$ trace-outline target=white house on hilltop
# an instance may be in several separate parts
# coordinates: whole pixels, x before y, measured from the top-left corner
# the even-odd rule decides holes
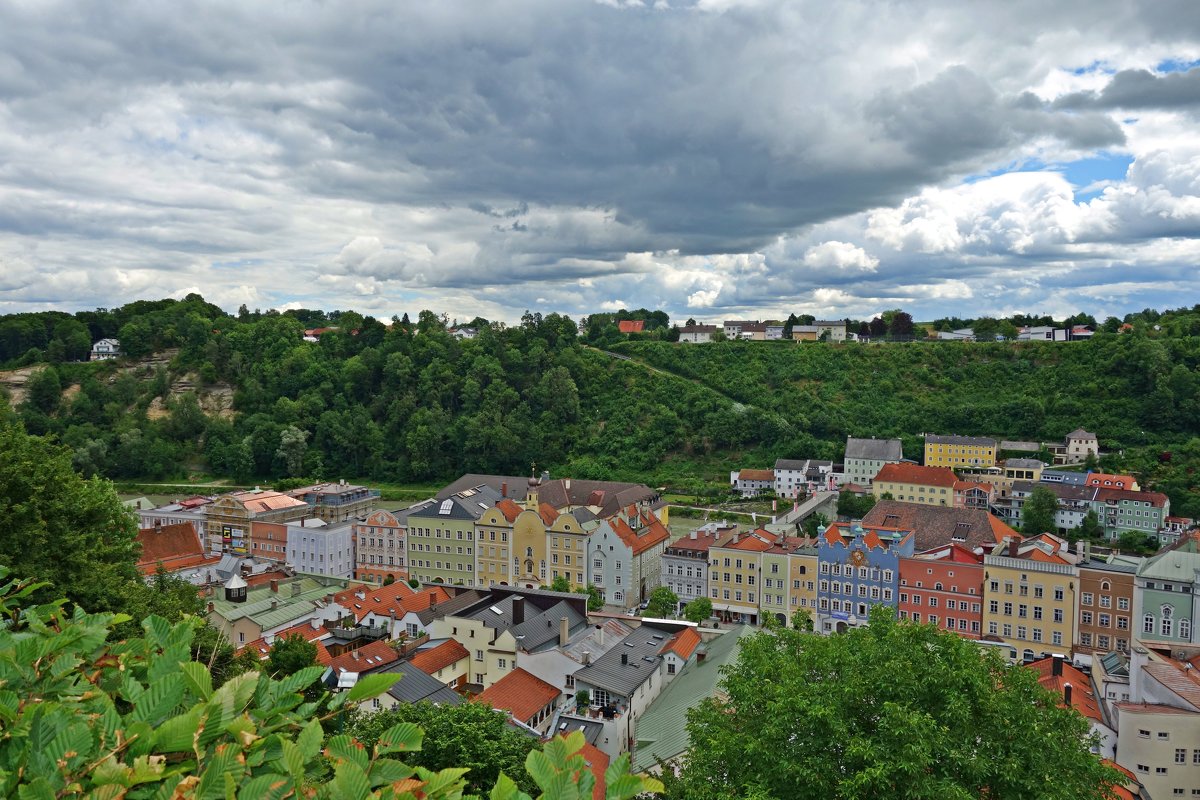
[[[119,339],[104,338],[94,343],[91,352],[90,359],[91,361],[115,359],[121,355]]]

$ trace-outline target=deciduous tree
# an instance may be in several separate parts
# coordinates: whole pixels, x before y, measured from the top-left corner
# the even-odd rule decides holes
[[[896,621],[888,610],[877,608],[868,625],[837,636],[817,636],[779,627],[742,639],[738,660],[726,670],[720,686],[722,699],[707,699],[689,713],[688,730],[692,743],[703,742],[704,758],[688,758],[681,781],[670,796],[699,800],[754,797],[775,800],[826,800],[830,798],[989,798],[993,800],[1079,800],[1104,798],[1119,774],[1102,763],[1089,749],[1095,739],[1085,718],[1039,685],[1034,671],[1009,666],[994,653],[982,651],[976,644],[930,626]]]

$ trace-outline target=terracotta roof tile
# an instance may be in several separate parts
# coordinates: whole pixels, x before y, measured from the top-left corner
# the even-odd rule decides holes
[[[428,674],[434,674],[439,670],[452,665],[464,659],[469,658],[469,653],[463,645],[455,640],[451,639],[431,648],[420,650],[409,659],[410,664]]]
[[[889,500],[879,500],[863,520],[863,526],[914,531],[916,535],[915,548],[917,552],[924,552],[957,541],[970,549],[995,547],[1005,536],[1019,536],[1014,530],[984,510],[935,506]]]
[[[701,643],[701,637],[695,628],[688,627],[673,636],[668,640],[660,651],[660,655],[670,652],[674,653],[686,662]]]
[[[943,467],[933,467],[901,463],[889,463],[884,465],[874,479],[874,483],[885,482],[892,482],[952,488],[958,479],[951,469]]]
[[[385,641],[380,640],[369,643],[355,650],[343,654],[332,659],[329,665],[336,673],[347,672],[361,672],[369,670],[377,670],[399,661],[399,657],[394,649]]]
[[[526,723],[542,709],[560,695],[559,689],[521,668],[516,668],[478,695],[476,700],[497,709],[508,710],[517,721]]]
[[[505,518],[509,523],[514,522],[523,509],[515,502],[510,498],[505,498],[496,503],[496,508],[501,511]]]
[[[625,333],[642,332],[644,329],[644,320],[622,320],[618,322],[618,329],[620,333]]]
[[[443,602],[450,599],[448,592],[440,587],[426,588],[414,590],[401,580],[385,586],[375,587],[363,584],[351,587],[334,595],[335,601],[350,610],[359,622],[373,613],[376,617],[402,616],[408,612],[425,610],[434,602]],[[365,594],[362,598],[357,597],[359,593]]]
[[[770,469],[741,469],[738,474],[738,480],[744,480],[774,481],[774,471]]]
[[[553,524],[556,519],[558,518],[559,514],[550,504],[542,502],[539,506],[538,512],[542,519],[544,524],[548,526]]]
[[[200,565],[211,559],[207,557],[195,528],[191,523],[178,523],[142,529],[138,530],[137,541],[142,547],[142,552],[137,565],[141,572],[148,575],[156,571],[159,562],[169,571]]]
[[[1071,706],[1085,717],[1097,722],[1104,722],[1097,700],[1093,694],[1090,678],[1065,659],[1061,665],[1061,675],[1053,675],[1054,658],[1045,658],[1028,664],[1028,667],[1038,673],[1038,680],[1041,685],[1061,698],[1065,698],[1065,685],[1070,684],[1072,688]]]

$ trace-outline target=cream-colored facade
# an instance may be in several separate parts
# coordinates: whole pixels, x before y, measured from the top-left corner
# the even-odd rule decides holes
[[[802,609],[814,614],[817,607],[816,577],[818,566],[816,547],[794,550],[789,556],[789,616]]]
[[[1031,660],[1052,654],[1069,652],[1075,640],[1075,615],[1078,575],[1075,565],[1037,561],[1026,553],[1022,556],[994,555],[985,556],[983,627],[985,636],[998,637],[1017,651],[1023,660]]]
[[[1200,714],[1165,705],[1123,702],[1117,704],[1117,759],[1119,764],[1133,772],[1152,798],[1193,797],[1200,796]]]
[[[761,587],[758,582],[761,572],[763,552],[773,547],[775,543],[775,537],[760,530],[741,534],[736,533],[709,549],[709,586],[710,598],[718,617],[727,621],[736,620],[740,617],[753,624],[759,623]]]
[[[950,507],[954,505],[953,485],[931,485],[894,481],[879,480],[878,476],[872,485],[872,494],[877,498],[881,498],[887,495],[896,500],[912,503]]]
[[[482,620],[456,616],[447,616],[432,623],[430,632],[432,639],[453,638],[465,647],[469,654],[468,682],[486,688],[517,666],[517,652],[515,639],[506,631],[497,636],[495,630],[486,625]]]
[[[550,562],[549,582],[558,577],[565,577],[573,590],[587,587],[587,532],[574,516],[565,513],[559,515],[546,530],[547,546]]]

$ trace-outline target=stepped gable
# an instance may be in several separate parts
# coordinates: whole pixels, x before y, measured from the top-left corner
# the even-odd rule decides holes
[[[923,552],[955,542],[973,550],[979,547],[989,551],[1007,536],[1020,537],[1013,529],[989,513],[980,509],[958,508],[927,505],[880,499],[862,521],[862,526],[915,531],[915,551]]]

